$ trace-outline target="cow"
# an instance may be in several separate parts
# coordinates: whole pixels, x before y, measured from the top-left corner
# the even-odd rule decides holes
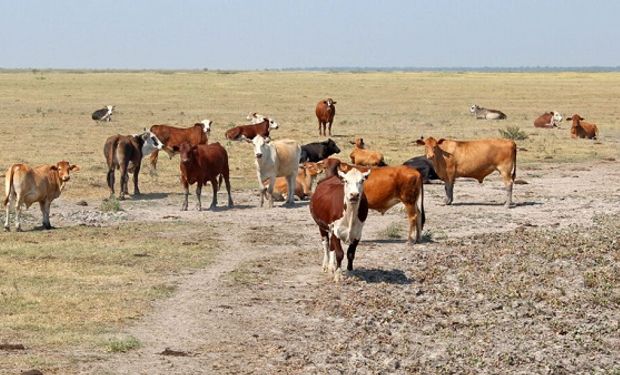
[[[91,116],[92,120],[96,121],[97,123],[107,121],[105,122],[110,122],[112,114],[115,108],[116,107],[112,105],[108,105],[104,108],[102,108],[97,110],[93,112]]]
[[[318,122],[319,132],[319,136],[326,136],[326,128],[327,126],[329,136],[332,136],[331,128],[333,123],[334,117],[336,113],[335,104],[338,103],[331,98],[327,98],[327,99],[319,101],[316,106],[315,112]]]
[[[424,156],[418,156],[410,159],[404,162],[403,165],[413,168],[417,169],[421,174],[423,178],[423,183],[427,184],[431,182],[431,180],[436,180],[440,179],[436,173],[432,161]]]
[[[538,117],[534,122],[534,126],[537,128],[553,128],[559,126],[563,118],[562,114],[556,111],[551,111],[543,114]]]
[[[598,128],[596,124],[585,122],[583,117],[577,114],[573,114],[573,115],[565,120],[572,121],[572,125],[570,130],[571,138],[584,138],[596,140],[598,136]]]
[[[358,165],[367,166],[383,166],[387,165],[384,160],[383,154],[379,152],[366,149],[366,147],[363,138],[357,138],[353,141],[349,142],[354,145],[354,149],[350,154],[351,163]]]
[[[254,124],[243,125],[237,126],[227,130],[225,134],[226,138],[230,140],[239,141],[245,140],[250,141],[258,135],[262,136],[264,138],[269,137],[270,131],[272,129],[278,129],[279,126],[277,122],[270,118],[265,117],[262,122]]]
[[[341,263],[344,257],[341,241],[348,245],[347,254],[348,263],[347,270],[352,271],[356,248],[361,238],[363,226],[368,214],[368,202],[364,193],[364,182],[372,172],[363,172],[353,169],[345,174],[339,170],[337,176],[332,176],[319,183],[311,199],[309,207],[313,219],[318,226],[321,237],[324,254],[322,267],[324,272],[331,270],[334,274],[334,279],[337,283],[342,277]]]
[[[187,142],[192,145],[207,144],[209,135],[212,127],[213,121],[205,119],[200,122],[196,123],[192,126],[187,128],[181,128],[168,125],[151,125],[150,130],[163,143],[163,149],[168,155],[170,159],[175,155],[174,149],[179,147],[182,143]],[[155,171],[157,164],[159,151],[154,151],[150,156],[150,162],[151,166]]]
[[[517,159],[517,149],[514,141],[503,139],[487,139],[468,141],[459,141],[443,139],[437,140],[431,137],[425,139],[422,137],[415,142],[419,145],[424,145],[427,158],[432,160],[438,176],[444,181],[446,194],[445,204],[450,205],[453,201],[453,187],[457,177],[467,177],[477,179],[481,184],[485,177],[497,170],[501,175],[507,192],[505,207],[509,208],[512,203],[512,193],[514,181],[516,177]]]
[[[312,187],[318,175],[324,171],[323,165],[319,163],[305,162],[304,164],[299,166],[295,187],[295,194],[301,201],[312,195]],[[283,201],[287,199],[288,195],[288,186],[286,178],[282,177],[276,177],[274,188],[272,195],[275,201]],[[269,179],[263,181],[264,188],[269,186]]]
[[[263,122],[266,117],[266,116],[259,114],[256,112],[250,112],[246,118],[249,121],[251,121],[251,124],[257,124]]]
[[[10,207],[14,202],[15,212],[15,228],[19,233],[22,229],[20,219],[23,204],[28,208],[35,202],[39,203],[42,214],[42,222],[43,228],[48,230],[52,228],[50,221],[50,207],[53,200],[59,197],[66,184],[70,179],[70,173],[79,171],[81,167],[63,160],[53,165],[43,165],[32,168],[25,164],[14,164],[9,167],[5,174],[5,196],[4,203],[6,214],[4,227],[5,231],[10,231],[10,226],[9,222],[10,214]]]
[[[300,162],[315,162],[315,163],[327,158],[332,155],[340,152],[339,148],[333,140],[330,137],[327,141],[317,142],[307,144],[301,146],[301,155]]]
[[[184,142],[179,146],[175,146],[175,150],[180,153],[180,161],[181,183],[184,189],[184,200],[181,210],[185,212],[188,208],[189,185],[196,183],[196,192],[197,200],[196,209],[201,212],[201,194],[202,186],[211,181],[213,193],[212,201],[209,208],[213,210],[217,205],[217,193],[223,177],[226,187],[228,195],[228,208],[233,207],[229,175],[229,168],[228,155],[224,147],[217,142],[212,144],[193,145],[188,142]]]
[[[288,188],[286,206],[294,205],[294,195],[299,162],[298,164],[301,148],[299,143],[293,140],[280,140],[271,142],[269,138],[265,138],[260,135],[256,135],[250,142],[254,145],[255,162],[260,192],[260,206],[263,207],[265,197],[268,201],[268,207],[273,207],[273,192],[276,177],[282,176],[286,178]],[[267,188],[263,184],[264,179],[269,179],[269,184]]]
[[[498,110],[492,109],[487,109],[479,106],[474,103],[470,108],[470,112],[474,115],[476,119],[497,120],[502,120],[507,118],[506,114]]]
[[[345,173],[353,169],[357,169],[363,172],[372,171],[369,177],[364,184],[364,189],[368,202],[369,208],[383,214],[399,202],[404,204],[407,213],[409,226],[407,240],[410,245],[420,241],[421,236],[425,222],[423,179],[421,173],[417,170],[404,165],[398,166],[372,167],[372,168],[344,163],[336,159],[329,158],[326,164],[326,178],[340,171]],[[415,229],[415,242],[413,235]]]
[[[128,173],[133,171],[134,195],[139,195],[138,179],[142,158],[156,150],[161,150],[163,146],[155,134],[145,129],[143,133],[134,135],[118,135],[111,136],[106,140],[103,151],[108,168],[107,177],[107,183],[110,190],[110,197],[114,197],[115,170],[120,169],[121,186],[120,187],[119,199],[123,200],[128,193]]]

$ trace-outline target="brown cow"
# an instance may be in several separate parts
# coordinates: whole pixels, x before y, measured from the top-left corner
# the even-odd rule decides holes
[[[231,195],[231,190],[229,176],[229,170],[228,155],[224,147],[217,143],[202,145],[194,145],[186,142],[175,148],[180,154],[180,159],[181,183],[184,189],[184,201],[181,210],[186,211],[188,206],[189,185],[197,183],[196,191],[197,201],[196,209],[201,212],[201,194],[202,186],[211,181],[213,193],[210,209],[215,209],[217,205],[217,193],[223,177],[226,187],[228,195],[228,207],[233,207],[233,201]],[[217,180],[219,175],[219,185]]]
[[[110,190],[110,197],[114,196],[115,170],[120,168],[121,185],[120,190],[119,199],[123,200],[128,193],[128,173],[133,171],[134,195],[139,195],[138,179],[142,158],[154,151],[162,149],[162,144],[155,134],[145,129],[144,133],[135,135],[118,135],[110,136],[106,141],[104,147],[104,155],[108,166],[107,183]]]
[[[437,175],[444,181],[446,194],[445,204],[450,205],[453,200],[453,189],[456,177],[465,177],[474,178],[482,183],[485,177],[497,170],[501,175],[507,191],[507,196],[505,204],[506,208],[510,207],[512,200],[512,194],[513,186],[516,175],[516,163],[517,151],[515,141],[503,139],[488,139],[468,141],[458,141],[442,139],[437,140],[432,137],[425,139],[421,138],[415,143],[425,146],[426,156],[433,161]]]
[[[354,169],[345,174],[339,171],[337,176],[333,176],[324,180],[318,184],[315,192],[312,197],[309,205],[311,214],[316,224],[318,225],[324,251],[323,266],[323,271],[333,270],[335,280],[339,281],[342,273],[341,265],[344,254],[341,244],[341,240],[348,244],[347,255],[348,261],[347,270],[352,271],[356,248],[361,238],[363,226],[368,214],[368,204],[364,191],[364,181],[370,172],[363,173]]]
[[[353,150],[350,155],[351,162],[354,164],[364,166],[383,166],[387,165],[384,160],[383,154],[377,151],[367,150],[363,138],[357,137],[354,142],[349,142],[355,146]]]
[[[193,145],[204,144],[208,144],[208,136],[210,133],[213,122],[210,120],[206,119],[188,128],[181,128],[168,125],[155,125],[151,126],[150,131],[154,133],[163,144],[163,149],[168,155],[170,159],[175,155],[174,148],[179,147],[181,143],[187,142]],[[150,162],[153,169],[156,169],[158,158],[158,151],[154,151],[150,157]]]
[[[312,195],[312,187],[317,176],[324,171],[324,166],[320,163],[307,162],[300,166],[299,167],[295,187],[295,195],[301,200],[302,200]],[[287,199],[288,189],[287,181],[285,177],[276,177],[274,188],[272,195],[275,200],[282,201]],[[269,183],[269,179],[267,179],[262,182],[265,187],[268,187]]]
[[[6,211],[6,215],[4,227],[5,231],[10,231],[10,225],[9,223],[11,202],[14,202],[15,210],[15,225],[16,231],[21,231],[21,225],[20,218],[23,204],[28,208],[35,202],[39,202],[40,207],[42,214],[42,224],[44,229],[52,229],[49,217],[51,202],[55,199],[59,197],[65,185],[70,179],[70,172],[80,170],[79,166],[71,164],[66,161],[61,161],[54,165],[43,165],[33,168],[25,164],[14,164],[9,167],[5,174],[5,195],[4,204]]]
[[[597,139],[598,133],[598,129],[596,124],[585,122],[583,117],[577,114],[575,114],[565,120],[572,121],[572,126],[570,130],[571,138],[578,138]]]
[[[551,128],[558,127],[561,122],[563,118],[562,114],[556,111],[551,111],[543,114],[537,118],[534,122],[534,126],[538,128]]]
[[[332,136],[331,128],[332,126],[334,117],[336,113],[335,104],[338,103],[331,98],[327,98],[326,100],[322,100],[317,103],[315,111],[316,116],[318,120],[319,134],[320,135],[326,136],[326,126],[328,129],[329,136]]]
[[[339,171],[346,172],[354,168],[364,172],[370,170],[372,172],[364,184],[364,189],[368,202],[369,208],[383,214],[399,202],[404,204],[407,213],[409,225],[407,240],[409,244],[419,242],[425,222],[423,180],[421,173],[417,170],[404,165],[379,167],[372,168],[344,163],[334,158],[328,158],[326,162],[326,176],[330,176]],[[413,239],[414,228],[416,232],[415,241]]]
[[[227,139],[236,141],[251,140],[258,135],[260,135],[265,138],[269,137],[270,129],[278,129],[279,126],[277,122],[272,119],[265,117],[262,122],[254,124],[242,125],[234,127],[226,131],[225,135]]]

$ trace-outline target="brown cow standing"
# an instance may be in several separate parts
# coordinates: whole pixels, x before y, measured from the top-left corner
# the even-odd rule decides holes
[[[196,209],[201,212],[201,194],[202,186],[211,181],[213,196],[209,209],[215,209],[217,205],[217,193],[223,177],[226,187],[228,195],[228,207],[233,207],[229,176],[229,170],[228,155],[225,149],[217,142],[212,144],[204,145],[193,145],[186,142],[177,147],[176,151],[180,153],[180,159],[181,183],[184,189],[184,201],[181,210],[187,210],[188,206],[189,185],[197,183],[196,191],[197,201]],[[217,180],[219,176],[219,185]]]
[[[234,127],[226,131],[225,135],[227,139],[232,140],[238,141],[247,140],[251,141],[255,136],[260,135],[265,138],[269,137],[270,129],[278,129],[279,125],[272,119],[265,117],[261,122],[254,124],[242,125]]]
[[[332,136],[331,128],[332,126],[334,117],[336,113],[335,106],[337,102],[330,98],[325,99],[327,100],[322,100],[317,103],[315,111],[316,116],[318,120],[319,131],[319,135],[326,136],[326,126],[328,129],[329,136]]]
[[[6,215],[4,227],[5,231],[10,231],[10,226],[9,222],[11,201],[15,204],[15,223],[16,231],[21,231],[21,225],[20,218],[23,204],[28,208],[35,202],[39,202],[40,207],[42,214],[42,224],[45,229],[52,229],[49,217],[51,202],[55,199],[59,197],[65,185],[70,179],[70,171],[80,171],[79,166],[73,165],[66,161],[61,161],[54,165],[43,165],[32,168],[25,164],[14,164],[9,167],[5,174],[5,195],[4,204],[6,211]]]
[[[496,170],[500,172],[507,191],[507,196],[505,204],[506,208],[510,207],[512,200],[512,194],[513,186],[516,175],[516,156],[517,151],[515,141],[503,139],[489,139],[469,141],[458,141],[442,139],[437,140],[432,137],[425,139],[421,138],[415,143],[425,146],[426,156],[433,161],[437,175],[445,182],[445,189],[446,193],[445,204],[450,205],[453,200],[453,187],[457,177],[465,177],[474,178],[482,183],[484,178]]]
[[[211,130],[212,121],[205,118],[202,122],[196,123],[192,126],[188,128],[181,128],[168,125],[155,125],[151,126],[150,131],[154,133],[163,144],[163,149],[168,155],[170,159],[175,155],[174,148],[179,147],[181,143],[187,142],[193,145],[204,144],[208,144],[208,136]],[[154,151],[150,157],[150,162],[153,169],[156,169],[158,158],[158,151]]]
[[[570,130],[571,138],[578,138],[597,139],[598,133],[598,129],[596,124],[585,122],[583,117],[577,114],[575,114],[565,120],[572,121],[572,126]]]

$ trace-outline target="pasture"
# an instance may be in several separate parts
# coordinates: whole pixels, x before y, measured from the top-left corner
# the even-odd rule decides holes
[[[0,234],[0,343],[24,344],[25,350],[0,350],[0,374],[36,368],[47,374],[93,373],[110,374],[216,372],[312,373],[391,372],[573,372],[618,371],[620,285],[618,226],[620,215],[620,73],[395,73],[203,72],[83,72],[23,71],[0,73],[0,166],[3,171],[12,163],[44,164],[65,159],[82,167],[51,207],[53,231],[30,231],[41,222],[37,204],[29,209],[23,225],[26,232]],[[455,206],[442,206],[443,185],[425,185],[425,242],[410,247],[404,244],[406,220],[400,204],[384,215],[370,213],[356,255],[356,270],[339,285],[321,271],[320,239],[305,202],[291,208],[258,209],[257,183],[251,145],[225,141],[224,130],[243,123],[249,111],[272,116],[281,126],[271,134],[274,139],[290,138],[305,143],[320,140],[314,110],[317,100],[330,96],[338,102],[332,137],[343,151],[337,157],[348,161],[352,139],[361,135],[370,149],[382,151],[388,164],[398,164],[424,151],[413,143],[420,135],[461,139],[500,137],[499,130],[516,125],[528,135],[518,143],[517,178],[528,183],[514,186],[515,208],[504,210],[502,184],[496,173],[481,186],[466,179],[455,184]],[[137,133],[155,123],[187,126],[206,118],[214,121],[209,142],[221,142],[229,153],[235,209],[224,209],[222,194],[218,211],[192,212],[195,197],[190,194],[190,212],[180,212],[179,159],[160,154],[157,175],[150,176],[147,158],[140,177],[141,197],[120,202],[103,202],[108,196],[103,144],[108,135]],[[551,110],[580,115],[600,127],[599,141],[571,140],[567,121],[558,129],[535,129],[532,123],[538,115]],[[475,120],[468,110],[472,103],[501,110],[509,116],[505,121]],[[109,103],[117,106],[112,122],[98,125],[89,118],[92,111]],[[212,189],[203,188],[203,202],[208,202]],[[160,355],[167,348],[178,352],[176,356]]]

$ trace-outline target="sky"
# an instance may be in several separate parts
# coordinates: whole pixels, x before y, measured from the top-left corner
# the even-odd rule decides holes
[[[290,0],[110,0],[106,1],[76,0],[0,0],[0,68],[117,69],[214,69],[246,70],[321,67],[447,67],[541,67],[620,66],[620,0],[577,1],[573,0],[488,0],[482,1],[450,0],[341,0],[322,1]]]

